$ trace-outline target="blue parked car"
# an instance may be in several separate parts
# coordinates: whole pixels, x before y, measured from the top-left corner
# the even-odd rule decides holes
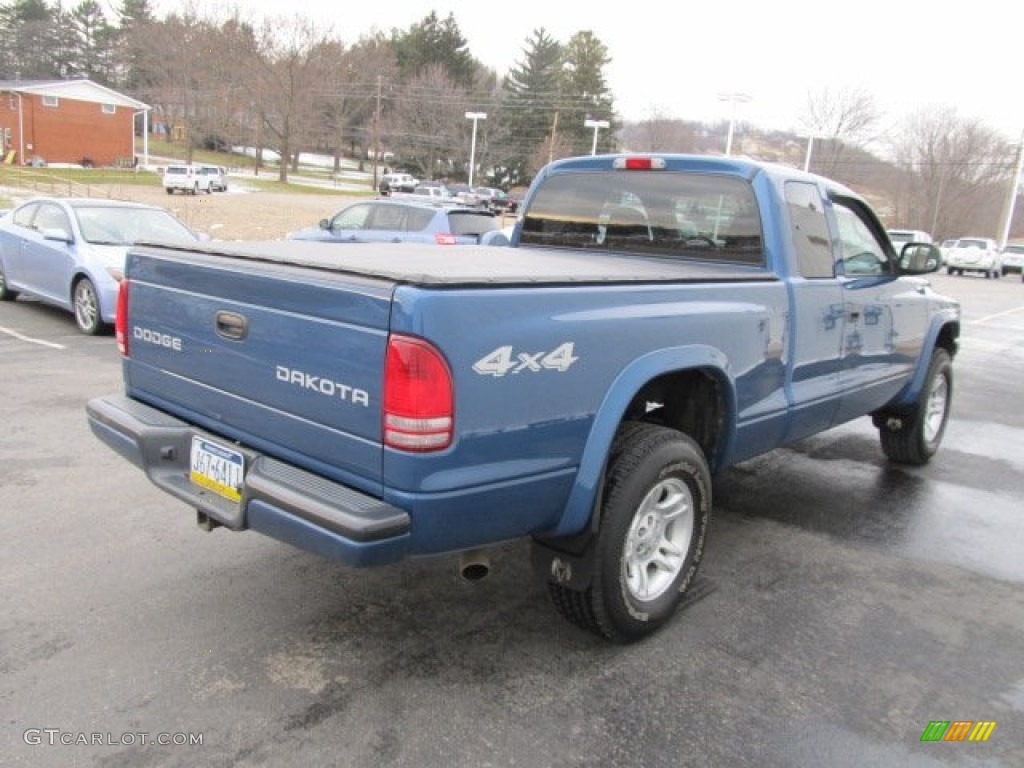
[[[73,312],[79,330],[88,335],[98,334],[108,329],[115,319],[118,285],[122,277],[128,247],[137,241],[163,242],[176,245],[193,244],[207,238],[194,232],[167,211],[155,206],[105,199],[75,198],[40,198],[26,202],[0,218],[0,300],[12,300],[22,293]]]
[[[321,220],[317,226],[289,233],[287,239],[327,242],[413,242],[449,245],[478,244],[507,245],[507,239],[500,230],[501,222],[491,212],[477,208],[438,205],[431,203],[405,199],[386,199],[353,203],[329,218]]]

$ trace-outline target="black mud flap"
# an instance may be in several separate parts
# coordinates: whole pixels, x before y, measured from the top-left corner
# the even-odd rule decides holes
[[[575,591],[582,592],[590,587],[593,573],[596,536],[586,535],[571,539],[553,540],[532,539],[531,560],[534,571],[539,578]]]

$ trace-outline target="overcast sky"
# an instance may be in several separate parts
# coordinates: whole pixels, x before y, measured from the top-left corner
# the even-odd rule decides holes
[[[589,29],[607,46],[612,60],[605,71],[621,118],[636,121],[653,115],[702,120],[728,119],[733,106],[718,99],[721,93],[745,93],[751,101],[736,107],[736,118],[768,128],[798,129],[811,90],[859,88],[872,92],[888,124],[895,124],[908,113],[930,105],[954,106],[961,117],[977,117],[1015,142],[1024,130],[1024,99],[1021,95],[1024,49],[1014,0],[977,0],[955,4],[942,0],[858,0],[852,4],[835,0],[740,0],[697,2],[682,0],[633,0],[625,2],[562,0],[344,0],[313,0],[293,6],[274,0],[199,0],[198,11],[216,16],[235,6],[249,19],[295,12],[319,20],[347,44],[374,30],[407,29],[434,9],[442,20],[451,12],[467,40],[471,54],[502,74],[523,57],[523,50],[534,29],[542,27],[562,43],[578,31]],[[182,0],[157,0],[158,11],[184,7]]]

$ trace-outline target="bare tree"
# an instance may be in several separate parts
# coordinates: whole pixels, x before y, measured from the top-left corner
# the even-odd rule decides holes
[[[279,153],[279,181],[287,182],[289,164],[300,148],[313,144],[319,116],[316,106],[316,92],[329,77],[333,42],[313,20],[297,16],[290,19],[266,19],[258,35],[251,75],[256,106],[264,129],[262,135],[267,146]]]
[[[146,26],[138,31],[135,44],[144,52],[144,57],[137,64],[153,77],[150,90],[153,100],[161,106],[172,130],[171,139],[185,142],[185,161],[190,163],[197,140],[196,124],[200,121],[199,113],[204,107],[205,83],[215,76],[215,70],[209,66],[209,53],[212,43],[210,24],[196,16],[193,7],[187,6],[181,15],[170,15],[163,22]]]
[[[807,108],[801,119],[802,127],[815,142],[811,165],[813,171],[832,177],[841,177],[840,169],[846,145],[862,146],[874,138],[873,133],[880,117],[880,113],[871,94],[861,89],[833,89],[826,87],[814,92],[808,92]]]
[[[372,129],[379,93],[383,99],[384,83],[392,83],[396,79],[397,65],[394,52],[381,35],[361,38],[357,44],[345,50],[339,42],[325,48],[328,75],[317,90],[317,110],[320,116],[314,135],[317,149],[327,150],[334,156],[334,172],[340,171],[342,156],[347,145],[351,154],[355,155],[357,143],[363,150],[359,155],[361,171],[366,151],[373,143]]]
[[[655,108],[645,120],[623,126],[621,137],[622,145],[634,151],[657,152],[696,152],[695,124],[668,117]]]
[[[955,108],[930,106],[909,116],[893,144],[893,150],[898,166],[904,171],[907,182],[897,195],[896,210],[900,225],[928,230],[938,239],[970,233],[996,235],[1007,182],[1014,170],[1015,150],[1004,138],[977,120],[958,117]]]
[[[469,105],[468,93],[453,81],[441,64],[431,64],[410,80],[396,95],[393,108],[385,128],[392,149],[406,165],[425,178],[435,178],[448,175],[455,167],[461,151],[464,119],[462,114]]]

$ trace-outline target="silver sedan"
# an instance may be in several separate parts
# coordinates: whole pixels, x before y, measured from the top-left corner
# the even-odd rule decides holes
[[[21,293],[73,312],[77,326],[85,334],[94,335],[106,331],[114,321],[118,286],[122,277],[128,248],[136,241],[194,243],[203,239],[167,211],[159,207],[114,200],[82,198],[40,198],[26,202],[0,218],[0,300],[13,300]]]

